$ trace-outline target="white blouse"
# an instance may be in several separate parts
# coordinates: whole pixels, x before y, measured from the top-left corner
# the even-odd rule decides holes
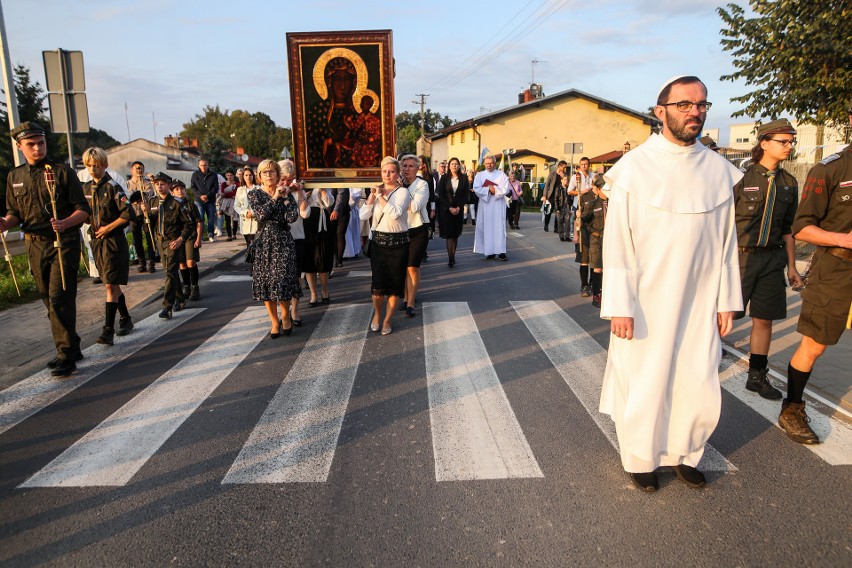
[[[380,232],[394,233],[407,232],[408,228],[407,220],[410,203],[410,196],[408,190],[403,187],[399,187],[390,194],[387,202],[383,207],[377,196],[371,207],[365,204],[359,211],[361,219],[366,220],[372,216],[373,220],[371,229]]]

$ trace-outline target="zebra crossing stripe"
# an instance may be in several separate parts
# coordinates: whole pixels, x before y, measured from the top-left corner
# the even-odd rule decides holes
[[[830,465],[845,465],[852,464],[852,426],[843,421],[834,419],[822,412],[811,410],[808,414],[811,427],[821,440],[821,444],[804,446]],[[748,371],[731,360],[731,364],[720,373],[720,379],[723,388],[735,396],[748,406],[779,428],[777,421],[782,402],[763,399],[755,393],[747,391],[745,387]]]
[[[467,303],[461,302],[423,303],[424,338],[429,407],[435,462],[436,481],[442,481],[544,477],[524,435],[493,367]]]
[[[268,406],[223,480],[223,484],[310,482],[325,482],[328,477],[365,341],[372,310],[372,305],[333,306],[328,309]]]
[[[557,371],[616,450],[618,446],[614,422],[598,411],[603,374],[606,366],[606,352],[591,336],[553,301],[513,301],[511,304],[534,338],[553,364]],[[737,471],[736,467],[708,443],[698,468],[704,471]]]
[[[268,331],[269,321],[264,307],[253,306],[245,310],[172,368],[24,483],[20,487],[115,486],[125,485],[161,446],[258,344]]]
[[[96,344],[83,350],[84,359],[77,364],[77,372],[66,378],[52,377],[49,370],[43,370],[27,378],[0,392],[0,434],[8,430],[132,355],[160,337],[202,312],[206,308],[190,308],[175,314],[172,319],[163,321],[155,314],[135,324],[133,331],[126,337],[115,337],[115,344],[111,346]]]

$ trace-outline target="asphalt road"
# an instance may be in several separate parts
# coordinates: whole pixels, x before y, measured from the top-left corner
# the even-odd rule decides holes
[[[846,445],[828,457],[792,442],[745,397],[724,389],[721,423],[709,443],[719,457],[705,489],[689,489],[668,472],[661,473],[661,490],[651,495],[637,491],[622,470],[604,418],[588,406],[604,372],[599,363],[608,341],[608,326],[580,292],[571,248],[529,221],[509,239],[509,262],[486,261],[472,254],[470,225],[461,241],[457,267],[448,269],[442,240],[431,241],[416,318],[396,317],[390,337],[368,332],[369,268],[365,259],[350,262],[331,279],[331,305],[302,310],[304,325],[287,338],[268,339],[268,320],[250,300],[250,283],[241,279],[245,266],[228,267],[208,277],[199,310],[177,314],[169,331],[157,331],[156,302],[136,317],[155,316],[127,337],[126,349],[101,371],[79,372],[81,384],[7,420],[0,434],[0,562],[5,566],[273,565],[418,566],[851,566],[852,469]],[[557,341],[546,341],[524,310],[542,308],[536,320],[573,330]],[[850,427],[836,418],[822,417],[828,431],[842,435]],[[722,365],[735,382],[744,375],[728,355]],[[101,347],[84,361],[92,367],[106,358]],[[3,405],[23,404],[7,392]],[[32,389],[46,391],[45,382],[32,379]],[[560,352],[565,343],[583,348]]]

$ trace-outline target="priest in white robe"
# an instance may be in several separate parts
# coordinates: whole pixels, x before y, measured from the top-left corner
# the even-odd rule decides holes
[[[508,260],[506,253],[506,207],[505,196],[511,191],[507,176],[501,171],[496,168],[496,161],[493,155],[489,154],[482,161],[486,169],[477,173],[473,183],[473,190],[479,198],[473,253],[485,254],[487,259],[492,260],[498,255],[501,260]]]
[[[680,480],[692,487],[702,487],[706,480],[697,468],[706,443],[718,423],[722,404],[718,369],[721,349],[720,338],[732,330],[733,312],[742,310],[732,187],[743,175],[721,156],[698,143],[708,108],[706,88],[697,77],[681,76],[668,81],[660,91],[654,113],[663,123],[663,130],[626,155],[605,175],[610,195],[606,230],[603,243],[603,284],[601,317],[611,319],[611,336],[599,411],[611,416],[615,423],[622,465],[638,488],[649,492],[657,490],[656,468],[669,465]]]

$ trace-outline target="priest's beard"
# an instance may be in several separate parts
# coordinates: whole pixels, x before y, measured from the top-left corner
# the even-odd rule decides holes
[[[666,109],[666,126],[674,138],[685,144],[692,144],[701,134],[706,117],[699,116],[697,117],[682,113],[672,114]],[[697,129],[690,129],[697,125]]]

